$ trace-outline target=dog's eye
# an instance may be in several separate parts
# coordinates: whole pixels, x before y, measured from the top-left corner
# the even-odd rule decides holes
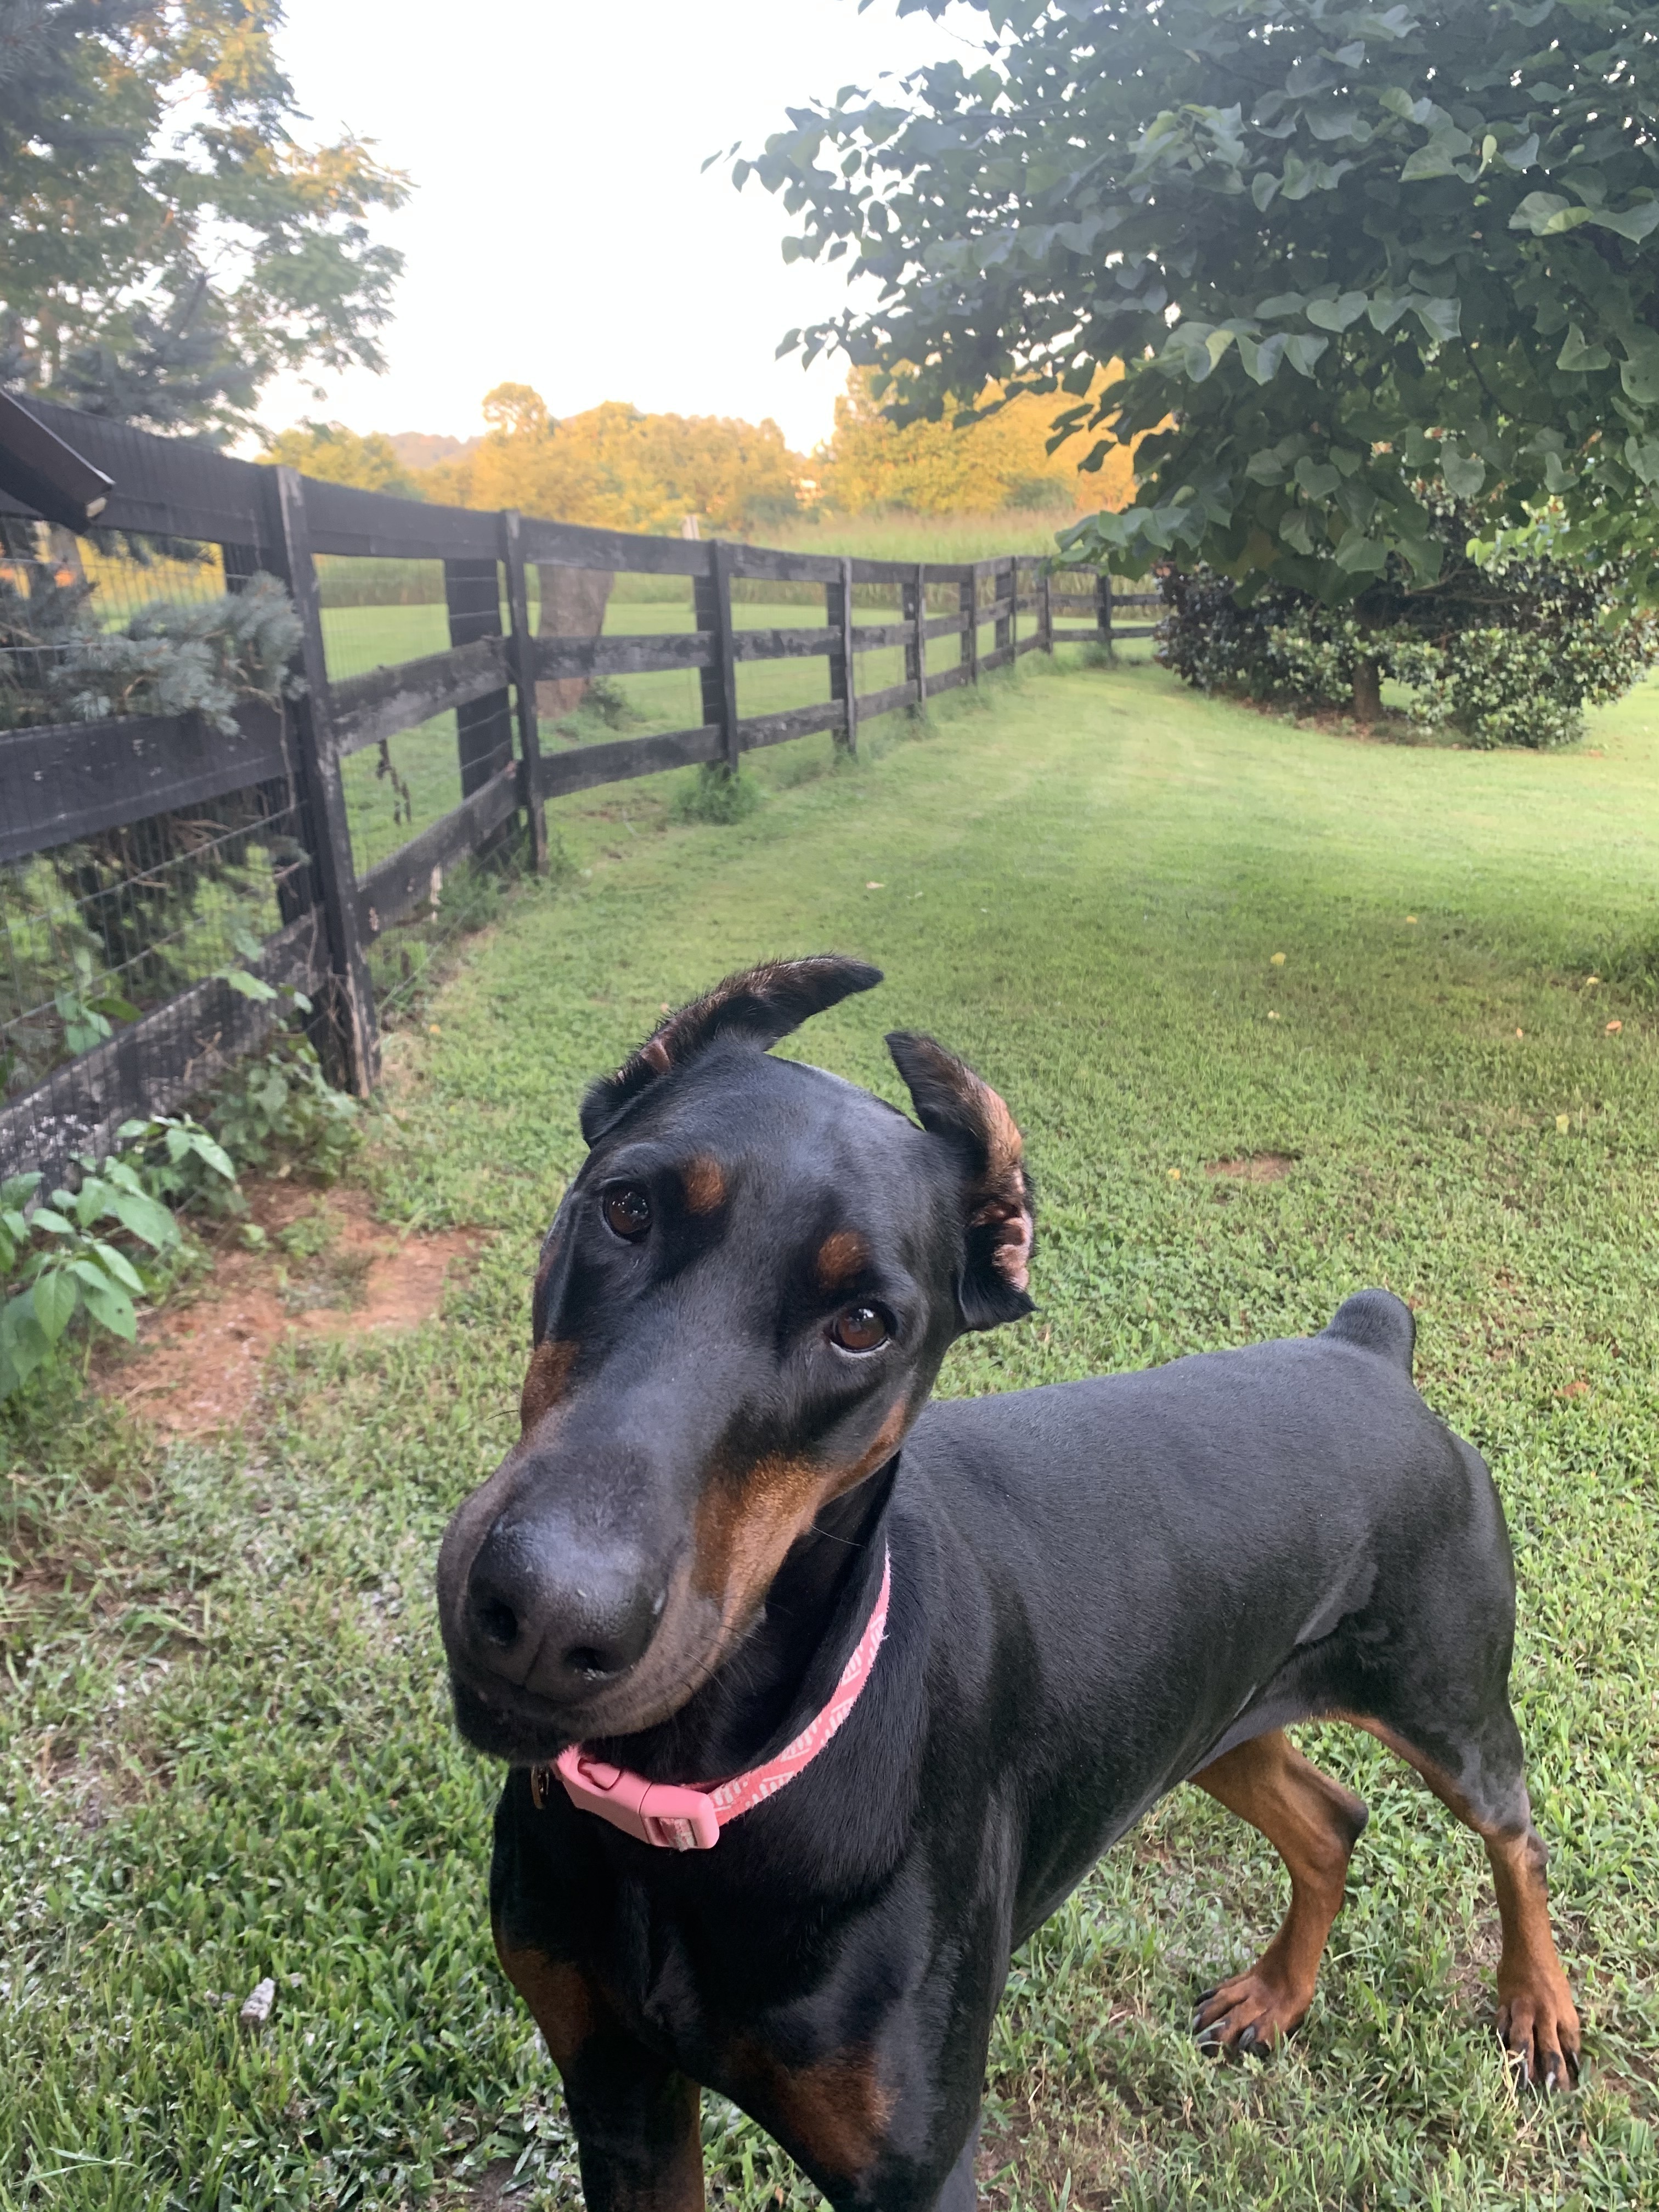
[[[617,1186],[604,1193],[601,1207],[607,1224],[618,1237],[632,1242],[641,1239],[652,1225],[652,1209],[647,1194],[637,1186]]]
[[[844,1350],[854,1352],[867,1352],[878,1348],[888,1340],[891,1331],[886,1316],[875,1306],[859,1304],[846,1309],[836,1319],[830,1330],[833,1341]]]

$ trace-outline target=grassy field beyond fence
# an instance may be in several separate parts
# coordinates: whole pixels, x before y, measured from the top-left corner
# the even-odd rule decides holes
[[[1492,2033],[1495,1921],[1480,1848],[1369,1738],[1304,1730],[1306,1746],[1372,1806],[1317,2000],[1303,2033],[1266,2068],[1210,2063],[1187,2035],[1192,1995],[1255,1955],[1283,1910],[1285,1881],[1261,1841],[1191,1790],[1167,1800],[1019,1956],[994,2037],[981,2173],[992,2208],[1659,2206],[1659,686],[1595,719],[1586,746],[1556,757],[1400,749],[1317,734],[1183,693],[1155,668],[1050,670],[1035,661],[918,725],[891,717],[839,765],[826,736],[760,757],[763,803],[735,827],[675,827],[669,778],[555,806],[568,872],[514,892],[416,1027],[389,1038],[386,1120],[360,1171],[386,1221],[477,1230],[479,1256],[437,1319],[410,1333],[301,1343],[276,1358],[236,1431],[171,1449],[84,1401],[10,1431],[0,1536],[8,1675],[0,1705],[0,2212],[240,2212],[458,2201],[491,2159],[519,2159],[529,2203],[577,2203],[555,2081],[490,1953],[483,1889],[495,1777],[449,1729],[430,1579],[443,1520],[514,1437],[536,1243],[580,1155],[578,1097],[676,1002],[763,954],[837,947],[878,960],[889,979],[784,1047],[899,1097],[882,1031],[931,1029],[998,1085],[1024,1127],[1041,1194],[1036,1317],[954,1352],[945,1391],[1000,1390],[1321,1325],[1348,1291],[1384,1281],[1418,1309],[1420,1387],[1490,1458],[1510,1518],[1522,1591],[1514,1685],[1564,1954],[1587,2021],[1588,2086],[1548,2106],[1514,2093]],[[708,2100],[711,2201],[749,2212],[814,2201],[764,2139]],[[270,1973],[278,2001],[262,2038],[237,2028],[240,1998]]]

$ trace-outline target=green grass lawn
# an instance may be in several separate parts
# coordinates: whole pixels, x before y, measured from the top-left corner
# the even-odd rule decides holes
[[[483,1897],[495,1775],[449,1729],[430,1577],[444,1518],[513,1437],[537,1240],[580,1156],[576,1101],[676,1001],[761,954],[836,946],[878,960],[889,979],[787,1046],[897,1097],[883,1030],[930,1028],[997,1084],[1022,1121],[1042,1195],[1035,1318],[956,1351],[940,1387],[952,1394],[1036,1383],[1322,1324],[1346,1292],[1383,1281],[1417,1306],[1423,1390],[1490,1458],[1511,1520],[1522,1592],[1515,1684],[1563,1950],[1587,2022],[1588,2086],[1547,2107],[1512,2090],[1492,2032],[1495,1924],[1480,1848],[1369,1738],[1304,1733],[1372,1807],[1313,2014],[1290,2048],[1264,2068],[1212,2063],[1188,2039],[1192,1994],[1253,1956],[1276,1924],[1285,1883],[1266,1844],[1190,1789],[1162,1805],[1018,1958],[991,2049],[984,2197],[994,2207],[1652,2207],[1659,2203],[1658,1663],[1659,1045],[1652,988],[1659,850],[1659,686],[1598,718],[1585,748],[1544,757],[1362,744],[1185,695],[1154,668],[1048,670],[1030,662],[986,696],[874,729],[857,764],[834,765],[827,737],[759,757],[765,803],[733,828],[671,826],[668,778],[595,793],[554,809],[568,872],[513,894],[416,1028],[389,1041],[386,1121],[360,1170],[389,1222],[477,1226],[482,1255],[440,1318],[405,1336],[304,1344],[281,1358],[238,1432],[168,1450],[101,1409],[68,1399],[9,1432],[0,1532],[9,1675],[0,1708],[0,2207],[70,2212],[411,2205],[507,2153],[549,2205],[576,2202],[556,2082],[490,1953]],[[813,2201],[762,2137],[709,2102],[712,2199],[748,2211]],[[238,2031],[236,2005],[269,1972],[279,1997],[262,2039]],[[1291,1162],[1278,1182],[1210,1174],[1213,1163],[1273,1152]]]

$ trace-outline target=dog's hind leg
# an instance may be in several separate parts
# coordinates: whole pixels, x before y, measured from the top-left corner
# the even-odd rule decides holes
[[[1506,1700],[1486,1732],[1474,1765],[1474,1783],[1467,1788],[1397,1728],[1358,1715],[1342,1716],[1377,1737],[1414,1770],[1436,1796],[1481,1838],[1492,1871],[1500,1919],[1502,1946],[1498,1976],[1498,2035],[1515,2060],[1522,2080],[1547,2090],[1577,2082],[1580,2061],[1580,2022],[1555,1946],[1549,1917],[1546,1848],[1532,1823],[1519,1733]]]
[[[1347,1864],[1368,1816],[1363,1802],[1316,1768],[1291,1746],[1280,1729],[1237,1746],[1191,1778],[1195,1784],[1261,1832],[1278,1851],[1291,1876],[1291,1907],[1277,1935],[1253,1968],[1204,1993],[1197,2003],[1193,2023],[1200,2045],[1263,2053],[1298,2025],[1310,2008],[1325,1942],[1343,1898]]]

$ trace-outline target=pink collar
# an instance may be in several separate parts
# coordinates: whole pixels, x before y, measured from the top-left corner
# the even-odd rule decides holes
[[[852,1711],[871,1674],[885,1630],[890,1588],[890,1554],[887,1555],[875,1607],[829,1702],[801,1733],[773,1760],[707,1790],[659,1784],[596,1758],[578,1745],[568,1748],[553,1763],[531,1768],[532,1798],[538,1808],[545,1806],[555,1774],[576,1808],[596,1814],[630,1836],[655,1846],[681,1850],[712,1849],[723,1826],[776,1793],[802,1771],[834,1737]]]

